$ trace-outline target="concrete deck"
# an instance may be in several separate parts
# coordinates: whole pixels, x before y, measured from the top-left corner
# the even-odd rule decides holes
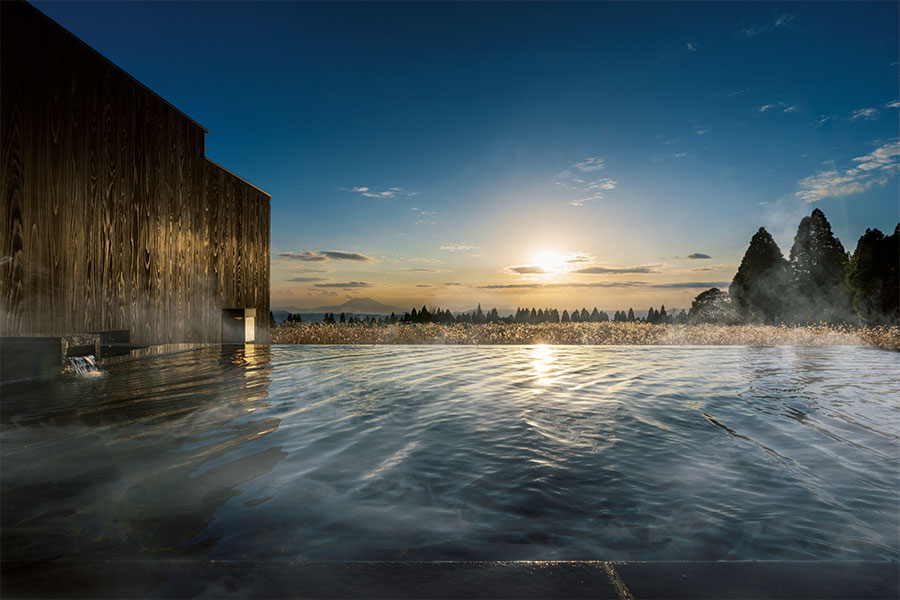
[[[791,599],[895,599],[900,597],[900,562],[795,561],[687,562],[606,562],[600,561],[528,562],[293,562],[161,561],[8,561],[0,563],[0,596],[6,600],[17,598],[416,598],[597,598],[601,599],[692,598],[740,599],[762,598]]]

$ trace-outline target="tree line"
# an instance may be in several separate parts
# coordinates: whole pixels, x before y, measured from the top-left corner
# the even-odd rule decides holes
[[[480,324],[485,323],[523,324],[552,323],[644,322],[653,324],[742,323],[780,324],[803,324],[817,322],[877,325],[900,324],[900,223],[889,237],[877,229],[868,229],[860,238],[852,255],[845,251],[821,209],[814,209],[811,215],[801,220],[787,259],[772,237],[763,226],[754,234],[727,292],[713,287],[695,296],[689,311],[670,315],[663,304],[658,310],[651,306],[645,318],[636,317],[633,308],[615,312],[612,318],[595,307],[589,312],[586,307],[560,312],[554,308],[517,308],[514,315],[500,316],[496,308],[484,312],[480,304],[475,310],[454,315],[450,310],[424,306],[418,310],[414,308],[400,316],[358,318],[352,315],[325,313],[323,323],[330,324],[388,325],[398,323]],[[288,314],[287,322],[298,323],[302,321],[299,314]],[[274,316],[270,314],[270,323],[274,328]]]
[[[840,241],[832,232],[830,224],[821,210],[815,209],[810,216],[804,218],[800,223],[787,259],[765,228],[760,228],[752,239],[726,295],[714,287],[699,296],[693,301],[713,319],[771,324],[776,323],[846,322],[859,325],[894,324],[900,322],[900,223],[889,237],[877,229],[869,229],[860,237],[853,255],[846,252]]]

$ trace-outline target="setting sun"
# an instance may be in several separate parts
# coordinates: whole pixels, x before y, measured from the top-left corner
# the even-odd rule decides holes
[[[555,274],[565,271],[566,259],[562,254],[552,251],[542,251],[534,255],[532,262],[533,265],[541,268],[543,274]]]

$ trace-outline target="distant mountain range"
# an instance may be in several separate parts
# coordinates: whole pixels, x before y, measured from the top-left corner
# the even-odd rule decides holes
[[[412,307],[401,308],[387,305],[370,298],[354,298],[339,305],[311,308],[283,307],[273,308],[272,312],[279,323],[285,319],[289,313],[297,313],[310,316],[310,321],[321,321],[325,313],[345,314],[357,316],[387,316],[394,312],[398,317],[411,310]],[[507,308],[497,308],[501,317],[515,314],[516,310]],[[634,310],[636,317],[646,318],[648,310]],[[475,307],[464,311],[451,311],[456,315],[475,311]],[[682,309],[677,308],[666,311],[672,314],[676,314]],[[484,312],[490,311],[492,307],[486,307],[483,304],[482,308]],[[611,318],[615,310],[606,310]]]
[[[310,308],[283,307],[273,308],[273,312],[283,312],[305,314],[332,313],[338,314],[342,312],[357,315],[389,315],[393,313],[400,315],[409,310],[409,308],[404,309],[387,305],[370,298],[354,298],[339,305]]]

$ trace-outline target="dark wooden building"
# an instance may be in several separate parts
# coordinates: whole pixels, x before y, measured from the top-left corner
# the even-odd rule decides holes
[[[270,196],[204,157],[205,129],[27,3],[0,1],[0,169],[0,336],[56,335],[129,329],[133,343],[220,342],[230,316],[248,314],[234,309],[256,309],[255,328],[247,335],[259,343],[268,343]]]

